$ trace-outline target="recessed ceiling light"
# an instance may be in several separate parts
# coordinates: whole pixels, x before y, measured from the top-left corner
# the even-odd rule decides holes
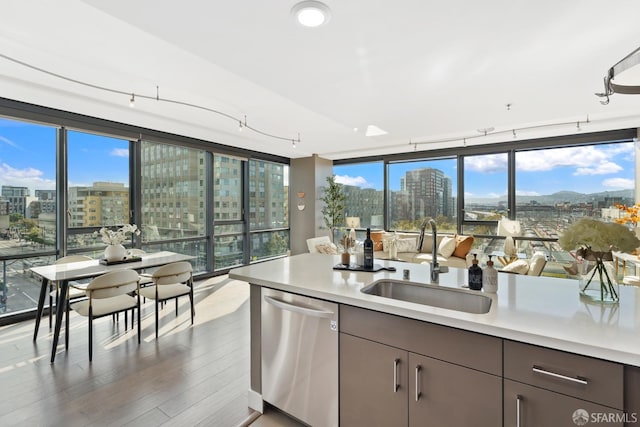
[[[292,7],[291,12],[299,24],[306,27],[317,27],[327,23],[331,16],[328,6],[321,2],[313,0],[307,0],[297,3]]]

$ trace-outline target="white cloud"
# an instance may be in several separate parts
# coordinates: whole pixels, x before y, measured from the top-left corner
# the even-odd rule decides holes
[[[549,171],[559,167],[575,167],[574,176],[589,175],[601,175],[617,173],[623,170],[623,167],[612,161],[613,157],[621,154],[633,152],[633,148],[632,144],[615,144],[610,146],[591,146],[569,147],[556,149],[540,150],[521,152],[516,155],[516,166],[517,170],[525,172],[540,172]]]
[[[472,156],[465,158],[465,169],[477,172],[487,173],[506,172],[507,170],[507,154],[491,154],[493,155]]]
[[[618,178],[612,178],[610,179],[605,179],[603,182],[603,186],[612,188],[621,189],[633,189],[635,185],[634,181],[630,179]]]
[[[2,176],[2,184],[6,185],[22,187],[27,187],[32,190],[37,189],[55,189],[55,180],[48,179],[44,179],[42,171],[34,168],[16,169],[5,163],[1,163],[0,166],[0,176]],[[34,193],[31,194],[33,197]]]
[[[117,157],[129,157],[129,149],[127,148],[116,148],[111,151],[110,155]]]
[[[611,174],[619,172],[623,170],[621,166],[615,163],[608,161],[603,161],[598,164],[591,167],[581,167],[577,168],[573,174],[574,176],[589,175],[600,175]]]
[[[345,185],[356,186],[363,188],[374,188],[374,185],[367,182],[365,178],[361,176],[353,177],[346,175],[336,175],[335,179],[337,183]]]

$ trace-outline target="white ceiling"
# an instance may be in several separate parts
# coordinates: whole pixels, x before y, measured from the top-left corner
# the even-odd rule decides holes
[[[0,54],[79,81],[138,95],[135,109],[129,108],[129,95],[117,94],[66,81],[0,57],[0,96],[288,157],[304,157],[315,153],[330,159],[413,151],[409,141],[419,142],[418,151],[460,145],[465,137],[467,145],[513,141],[512,129],[558,123],[571,124],[516,131],[516,139],[575,133],[579,120],[582,132],[640,126],[640,95],[613,95],[610,104],[603,107],[594,93],[603,91],[603,77],[609,68],[640,45],[640,3],[636,0],[486,0],[482,1],[370,0],[324,0],[333,13],[329,24],[313,30],[294,23],[289,11],[296,0],[177,1],[157,0],[67,0],[63,1],[5,0],[0,18]],[[238,122],[207,111],[139,97],[155,97],[157,85],[161,99],[171,99],[225,112],[264,132],[286,138],[287,142],[246,130],[238,132]],[[365,137],[366,126],[375,125],[389,133],[383,136]],[[478,129],[495,127],[494,135],[480,136]],[[299,135],[302,140],[294,150],[290,141]]]

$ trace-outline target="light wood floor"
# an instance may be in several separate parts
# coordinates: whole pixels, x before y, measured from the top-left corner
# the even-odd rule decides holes
[[[249,387],[249,284],[222,276],[195,283],[196,315],[194,327],[190,325],[188,298],[180,298],[179,316],[175,318],[175,304],[170,301],[161,313],[159,340],[155,340],[153,303],[147,301],[142,312],[142,342],[138,347],[136,330],[125,331],[123,315],[116,324],[109,317],[95,320],[93,363],[88,362],[88,338],[87,319],[71,313],[70,350],[64,351],[64,337],[62,333],[55,363],[50,365],[51,337],[47,320],[43,319],[37,341],[32,340],[34,320],[0,328],[0,426],[160,426],[237,426],[253,413],[247,406],[247,391]]]

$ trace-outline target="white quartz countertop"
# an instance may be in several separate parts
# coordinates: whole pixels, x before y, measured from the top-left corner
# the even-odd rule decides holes
[[[396,271],[360,272],[332,270],[332,266],[340,262],[339,256],[316,254],[303,254],[238,268],[230,271],[229,277],[258,285],[326,300],[467,330],[631,365],[640,367],[640,288],[620,285],[620,304],[594,303],[580,297],[577,280],[526,276],[504,273],[498,273],[498,294],[485,294],[493,299],[490,311],[486,314],[472,314],[365,294],[359,291],[374,281],[385,278],[402,279],[404,268],[409,270],[411,282],[429,283],[429,265],[376,260],[376,264],[396,267]],[[448,273],[441,274],[439,286],[460,288],[467,283],[467,269],[450,268]]]

